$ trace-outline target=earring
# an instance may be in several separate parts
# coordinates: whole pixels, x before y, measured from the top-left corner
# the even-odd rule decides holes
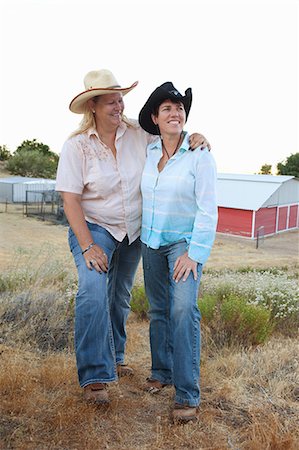
[[[92,110],[92,113],[95,114],[95,110]]]

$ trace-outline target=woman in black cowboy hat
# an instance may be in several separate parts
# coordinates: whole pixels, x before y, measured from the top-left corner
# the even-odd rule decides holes
[[[141,238],[146,292],[150,302],[150,340],[152,360],[151,378],[147,379],[146,390],[154,393],[168,385],[175,385],[175,402],[172,414],[175,421],[187,421],[196,419],[197,408],[200,402],[200,313],[197,303],[199,285],[203,266],[209,256],[215,237],[217,218],[216,191],[216,168],[214,160],[207,148],[200,152],[189,150],[189,136],[183,129],[191,108],[192,96],[191,89],[186,90],[184,97],[169,81],[154,90],[140,112],[139,123],[144,130],[154,135],[158,135],[159,139],[150,144],[147,149],[147,158],[142,177],[141,185],[143,201]]]

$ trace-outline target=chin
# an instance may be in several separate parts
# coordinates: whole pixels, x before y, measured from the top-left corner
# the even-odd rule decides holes
[[[121,123],[122,119],[123,118],[115,118],[115,116],[112,120],[113,123],[119,125]]]

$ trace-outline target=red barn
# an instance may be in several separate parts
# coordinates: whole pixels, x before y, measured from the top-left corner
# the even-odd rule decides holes
[[[257,237],[257,231],[261,230],[264,235],[272,235],[277,233],[295,229],[299,227],[299,179],[291,176],[218,174],[218,209],[219,217],[218,221],[217,232],[235,235],[253,239]]]

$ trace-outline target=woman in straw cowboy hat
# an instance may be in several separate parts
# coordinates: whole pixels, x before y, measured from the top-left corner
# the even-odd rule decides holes
[[[85,399],[99,404],[110,402],[105,384],[117,380],[118,376],[131,375],[134,371],[124,363],[126,336],[126,322],[130,307],[130,299],[134,278],[141,255],[140,243],[141,207],[140,180],[145,161],[147,144],[153,140],[152,136],[144,131],[136,121],[126,119],[123,114],[124,108],[123,96],[136,87],[137,82],[126,88],[120,87],[113,74],[107,70],[88,72],[84,80],[85,89],[71,101],[69,108],[73,113],[84,114],[80,126],[64,144],[60,157],[55,188],[62,193],[64,208],[69,224],[69,243],[77,269],[79,282],[76,300],[75,323],[75,341],[76,357],[79,381]],[[205,141],[201,135],[194,135],[197,143]]]
[[[154,90],[140,112],[139,123],[144,130],[160,138],[148,146],[147,159],[142,177],[141,187],[143,200],[141,240],[146,292],[150,302],[150,338],[152,361],[151,378],[147,379],[145,389],[154,394],[167,385],[175,385],[175,402],[172,416],[175,421],[184,421],[195,420],[200,398],[199,378],[200,374],[200,313],[197,303],[199,286],[203,265],[209,256],[215,237],[217,220],[216,187],[216,168],[214,160],[207,148],[203,152],[189,151],[189,136],[183,129],[191,107],[192,93],[189,87],[184,96],[178,92],[171,82],[166,82]]]

